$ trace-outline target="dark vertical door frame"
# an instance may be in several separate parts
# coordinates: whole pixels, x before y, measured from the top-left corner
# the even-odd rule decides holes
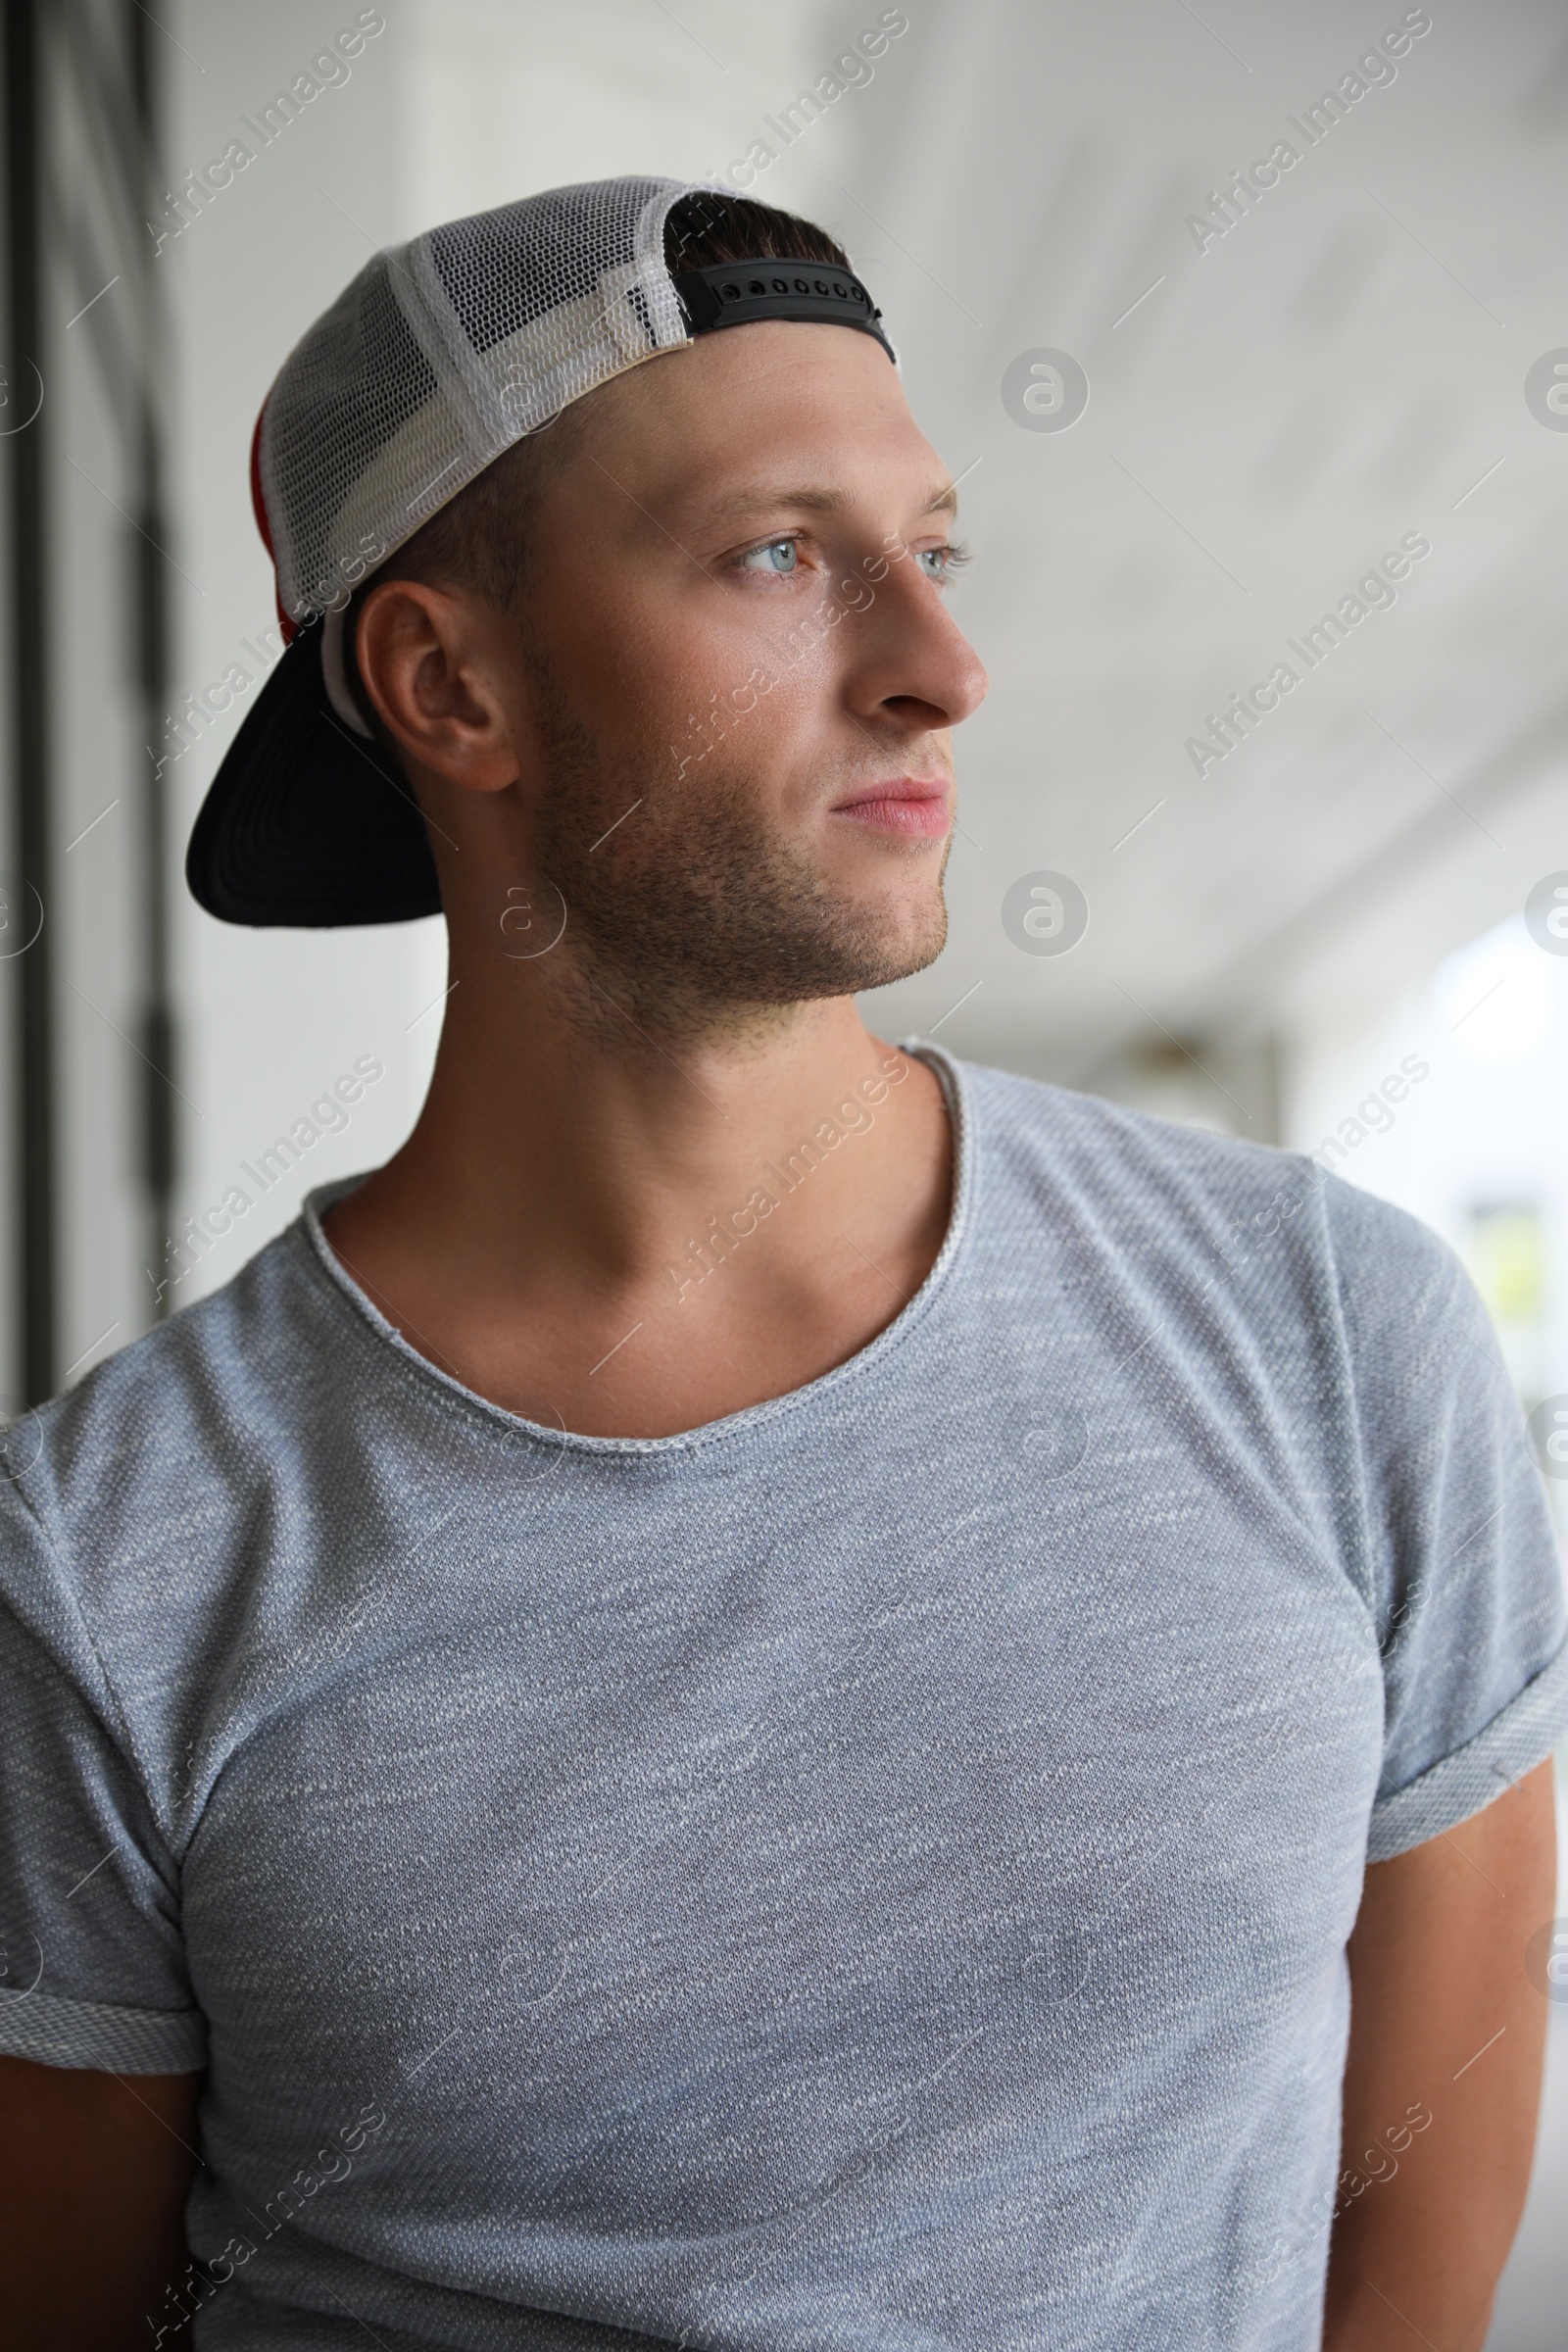
[[[145,966],[142,987],[142,1170],[150,1223],[147,1265],[162,1277],[172,1225],[177,1142],[173,1060],[176,1049],[170,955],[169,795],[159,751],[170,689],[169,533],[164,495],[163,406],[155,372],[168,348],[144,220],[158,210],[157,182],[160,151],[159,93],[151,47],[150,20],[135,0],[122,7],[125,45],[131,67],[139,184],[132,192],[141,264],[137,274],[141,363],[134,468],[136,536],[131,551],[135,667],[146,720],[143,738],[150,759],[142,794]],[[169,1310],[168,1284],[161,1279],[154,1289],[160,1317]]]
[[[51,92],[46,0],[5,0],[6,227],[9,311],[6,360],[18,408],[40,386],[46,395],[31,425],[4,436],[11,468],[10,545],[12,753],[16,816],[11,863],[43,904],[43,931],[18,961],[18,1028],[15,1107],[20,1385],[29,1405],[53,1396],[60,1377],[56,972],[57,944],[50,833],[55,788],[51,716],[51,622],[48,353],[43,312],[49,266],[46,224]],[[133,0],[103,0],[118,17],[118,64],[108,64],[83,0],[64,0],[74,38],[65,44],[62,71],[91,74],[114,133],[98,157],[113,214],[122,217],[134,259],[125,291],[136,312],[130,383],[113,368],[105,382],[125,428],[131,561],[121,598],[141,708],[143,743],[159,745],[169,692],[171,609],[164,473],[164,403],[156,372],[166,351],[162,311],[142,220],[156,206],[159,83],[147,15]],[[176,1149],[171,990],[168,789],[154,749],[137,798],[141,818],[140,1091],[137,1154],[148,1217],[147,1259],[155,1274],[162,1268],[171,1218]],[[30,900],[11,911],[12,922],[26,921]],[[159,1285],[157,1312],[167,1311],[167,1291]]]
[[[43,903],[43,930],[20,959],[17,1105],[22,1384],[29,1405],[53,1394],[57,1371],[56,1137],[54,1095],[52,870],[50,857],[49,595],[45,461],[49,416],[43,333],[42,152],[46,115],[40,57],[41,0],[6,0],[5,72],[9,369],[19,398],[27,398],[34,368],[44,398],[32,424],[6,437],[11,466],[10,581],[12,655],[8,684],[13,703],[12,754],[16,809],[16,855],[21,876]]]

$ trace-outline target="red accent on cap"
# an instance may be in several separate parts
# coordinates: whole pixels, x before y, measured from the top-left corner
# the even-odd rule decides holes
[[[250,459],[250,478],[253,508],[259,531],[274,569],[274,596],[280,631],[286,645],[292,642],[298,630],[298,624],[283,607],[276,586],[276,561],[272,534],[267,511],[261,477],[260,444],[266,410],[264,401],[253,435]]]

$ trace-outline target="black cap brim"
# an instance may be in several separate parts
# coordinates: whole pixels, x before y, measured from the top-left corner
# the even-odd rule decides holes
[[[406,785],[376,746],[346,727],[328,700],[320,664],[321,626],[318,621],[300,630],[270,675],[212,782],[192,833],[186,860],[186,881],[199,904],[219,920],[254,926],[318,928],[412,920],[441,911],[440,891],[424,822]]]

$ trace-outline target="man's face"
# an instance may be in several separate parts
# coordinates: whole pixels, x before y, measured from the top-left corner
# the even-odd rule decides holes
[[[590,398],[539,506],[516,639],[538,753],[529,822],[533,868],[564,892],[574,950],[667,1026],[703,1029],[733,1015],[886,983],[933,960],[947,933],[941,885],[954,818],[951,730],[984,696],[986,675],[947,611],[944,577],[953,520],[949,475],[911,419],[896,371],[873,338],[832,325],[767,322],[723,331],[628,372]]]

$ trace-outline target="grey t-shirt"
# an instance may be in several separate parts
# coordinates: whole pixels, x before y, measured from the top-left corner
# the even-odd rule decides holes
[[[189,2241],[209,2267],[198,2347],[615,2347],[646,2338],[744,2352],[1165,2352],[1317,2345],[1348,2013],[1345,1950],[1367,1859],[1395,1855],[1479,1809],[1548,1752],[1568,1721],[1562,1576],[1517,1408],[1480,1303],[1450,1252],[1415,1221],[1286,1154],[1186,1129],[921,1050],[947,1085],[959,1144],[951,1232],[927,1283],[875,1343],[801,1391],[658,1441],[563,1436],[484,1403],[404,1345],[333,1259],[312,1210],[225,1288],[105,1364],[9,1440],[0,1481],[2,2047],[58,2066],[206,2073]],[[842,1110],[819,1146],[853,1152],[860,1113]]]

